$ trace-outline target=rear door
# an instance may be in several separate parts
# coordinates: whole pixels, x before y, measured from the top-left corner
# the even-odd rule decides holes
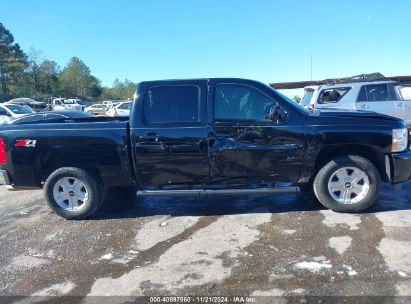
[[[209,132],[210,174],[213,182],[224,181],[241,184],[260,183],[293,182],[298,181],[304,162],[304,149],[305,139],[301,114],[293,107],[268,88],[257,84],[237,81],[233,83],[216,81],[210,82],[213,89],[210,93],[209,100],[214,100],[214,108],[209,108],[208,112],[213,114],[210,121]],[[287,112],[287,118],[280,122],[274,122],[267,117],[270,109],[277,104]]]
[[[207,94],[207,80],[202,80],[176,81],[146,82],[139,85],[137,95],[136,103],[131,114],[131,135],[134,163],[137,179],[140,184],[156,185],[196,184],[208,181],[209,177],[209,170],[207,146],[206,106]]]
[[[389,89],[389,85],[385,83],[386,84],[371,84],[362,86],[359,93],[357,100],[356,107],[358,110],[362,110],[371,111],[388,115],[404,119],[406,115],[406,109],[400,105],[397,105],[396,98],[391,93]]]

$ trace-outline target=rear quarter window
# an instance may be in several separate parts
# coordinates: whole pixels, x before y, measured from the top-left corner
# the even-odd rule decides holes
[[[303,106],[309,106],[312,98],[314,94],[314,90],[310,89],[308,89],[307,91],[306,89],[304,96],[301,101],[300,104]]]
[[[345,87],[341,88],[335,88],[325,89],[321,91],[319,96],[318,101],[319,104],[336,103],[340,101],[347,92],[352,88],[348,87]]]

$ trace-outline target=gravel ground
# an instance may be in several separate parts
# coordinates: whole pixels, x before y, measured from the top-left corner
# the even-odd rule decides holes
[[[406,183],[401,191],[393,192],[389,186],[384,187],[377,204],[368,212],[360,214],[340,214],[326,210],[310,199],[294,195],[262,196],[237,196],[208,199],[168,197],[138,198],[132,203],[110,200],[92,219],[84,221],[67,221],[52,213],[46,205],[41,190],[11,192],[0,186],[0,295],[30,296],[69,295],[81,296],[92,295],[132,296],[147,295],[180,295],[307,296],[341,295],[350,296],[411,296],[411,183]]]

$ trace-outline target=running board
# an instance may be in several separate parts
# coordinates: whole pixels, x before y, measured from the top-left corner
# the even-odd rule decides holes
[[[246,189],[217,189],[213,190],[209,189],[199,189],[191,190],[193,189],[185,190],[141,190],[137,191],[137,196],[206,196],[229,195],[239,195],[260,194],[260,195],[277,193],[275,194],[288,193],[300,193],[299,187],[274,187],[272,188]]]

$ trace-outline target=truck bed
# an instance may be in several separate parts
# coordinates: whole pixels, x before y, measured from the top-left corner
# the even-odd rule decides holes
[[[11,183],[15,186],[30,186],[37,187],[41,185],[50,173],[58,167],[78,165],[96,172],[106,185],[115,186],[133,184],[134,176],[131,164],[129,130],[128,119],[104,117],[61,119],[50,122],[2,125],[0,129],[0,136],[5,142],[7,154],[7,162],[0,167],[8,171]]]

